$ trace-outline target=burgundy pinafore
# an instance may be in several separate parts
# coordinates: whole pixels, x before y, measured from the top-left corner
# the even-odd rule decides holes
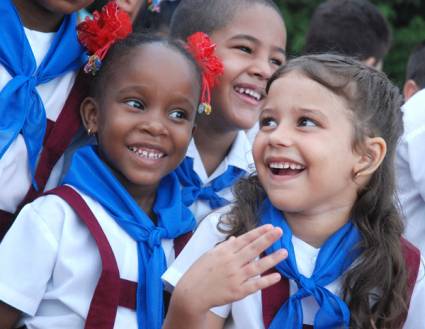
[[[268,328],[279,309],[287,300],[290,295],[289,280],[284,278],[276,284],[272,286],[262,290],[262,307],[264,328]],[[401,244],[403,252],[408,270],[408,290],[409,298],[407,304],[409,306],[411,296],[416,282],[420,264],[420,251],[408,241],[403,238],[401,240]],[[313,325],[303,325],[303,329],[313,328]],[[266,273],[268,274],[276,272],[278,271],[274,268]]]
[[[0,241],[1,241],[13,222],[20,209],[26,204],[32,201],[43,193],[46,184],[53,168],[61,156],[62,156],[81,126],[80,111],[80,104],[87,94],[89,89],[89,82],[91,77],[80,70],[77,76],[63,108],[56,121],[47,120],[47,124],[46,131],[43,143],[43,148],[39,158],[35,173],[35,179],[39,189],[38,193],[31,184],[31,186],[26,195],[14,214],[4,211],[0,209]]]

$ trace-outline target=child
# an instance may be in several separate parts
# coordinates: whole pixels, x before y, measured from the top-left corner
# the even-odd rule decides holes
[[[404,100],[406,101],[418,91],[425,87],[425,64],[423,59],[425,58],[425,40],[424,40],[414,48],[412,52],[409,57],[406,69],[406,80],[403,87],[403,92]]]
[[[230,262],[233,250],[213,250],[200,259],[181,280],[174,291],[165,328],[178,328],[184,320],[185,328],[302,328],[383,328],[424,328],[423,313],[425,306],[425,273],[418,250],[401,238],[403,225],[395,203],[393,162],[396,145],[402,129],[399,109],[401,98],[398,89],[381,73],[350,59],[334,55],[311,55],[294,59],[273,75],[268,85],[268,96],[260,117],[260,129],[253,146],[257,175],[241,182],[236,190],[237,200],[232,208],[218,211],[205,219],[183,251],[163,277],[173,285],[201,254],[229,236],[238,235],[262,224],[271,224],[283,229],[282,238],[267,250],[266,255],[282,247],[288,250],[288,258],[275,267],[284,279],[270,288],[248,295],[254,288],[245,285],[261,283],[257,276],[265,269],[243,259],[238,262]],[[244,298],[240,300],[208,311],[212,307]]]
[[[197,121],[197,128],[185,159],[178,171],[179,179],[183,186],[183,199],[199,221],[212,210],[233,200],[233,196],[230,188],[239,178],[248,174],[252,169],[251,146],[244,131],[252,127],[258,119],[259,109],[264,100],[264,92],[267,80],[271,75],[285,60],[286,33],[284,23],[279,10],[271,0],[185,0],[179,4],[173,16],[170,29],[171,36],[184,39],[192,33],[200,31],[208,34],[216,45],[217,56],[223,61],[224,73],[212,94],[212,111],[209,116],[201,115]]]
[[[388,52],[391,45],[391,31],[388,23],[385,18],[376,6],[371,2],[367,0],[329,0],[320,4],[314,12],[311,19],[304,49],[304,54],[323,53],[327,53],[332,52],[347,56],[352,56],[368,65],[380,70],[382,69],[383,59]]]
[[[196,223],[189,210],[181,203],[179,182],[173,171],[183,158],[191,138],[201,89],[201,73],[193,58],[181,44],[161,37],[132,35],[114,45],[108,52],[100,70],[94,79],[90,95],[81,105],[82,119],[89,135],[95,135],[99,146],[86,146],[76,151],[69,170],[64,180],[65,185],[25,206],[0,246],[0,328],[12,328],[22,311],[21,323],[30,328],[145,328],[160,329],[163,320],[162,285],[160,277],[168,262],[174,258],[173,239],[193,230]]]
[[[424,150],[425,136],[425,64],[424,60],[425,52],[425,41],[417,46],[409,58],[406,75],[407,80],[403,90],[406,102],[402,107],[404,132],[400,142],[397,148],[396,167],[397,179],[397,189],[400,201],[406,220],[406,229],[405,234],[407,239],[418,246],[423,254],[425,251],[425,177],[424,164],[425,154]]]
[[[83,63],[83,49],[77,40],[76,27],[76,11],[92,2],[94,0],[66,1],[45,1],[5,0],[0,2],[0,34],[2,38],[0,45],[0,115],[1,119],[0,156],[0,241],[13,220],[15,212],[26,202],[30,201],[45,190],[56,186],[61,176],[65,160],[65,149],[70,150],[86,139],[76,138],[80,122],[77,106],[83,98],[86,79],[76,78],[78,70]],[[69,145],[74,138],[73,147]]]

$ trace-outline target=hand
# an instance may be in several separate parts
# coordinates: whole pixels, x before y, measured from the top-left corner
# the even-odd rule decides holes
[[[232,236],[226,241],[218,245],[213,249],[206,253],[195,262],[180,280],[173,293],[173,303],[182,303],[191,309],[184,307],[188,313],[199,314],[207,312],[212,307],[227,304],[241,299],[250,294],[274,284],[280,280],[280,274],[275,273],[264,276],[259,275],[280,262],[288,256],[286,250],[279,250],[272,254],[259,259],[257,257],[268,247],[281,237],[282,233],[281,228],[274,228],[270,225],[263,225],[236,238]]]

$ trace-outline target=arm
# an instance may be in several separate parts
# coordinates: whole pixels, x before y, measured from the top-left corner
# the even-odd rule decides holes
[[[282,231],[269,225],[265,225],[255,229],[237,238],[233,237],[222,243],[199,258],[184,275],[178,283],[173,293],[169,309],[163,329],[199,329],[203,328],[214,329],[223,327],[225,319],[219,317],[208,310],[212,307],[231,303],[276,283],[280,280],[280,275],[275,273],[264,276],[260,275],[284,259],[287,255],[286,251],[281,250],[260,259],[256,258],[282,235]]]
[[[10,329],[14,328],[14,326],[18,321],[20,318],[21,312],[18,310],[0,301],[0,328],[5,329]]]

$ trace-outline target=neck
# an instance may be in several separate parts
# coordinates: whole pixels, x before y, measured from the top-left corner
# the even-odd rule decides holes
[[[136,201],[137,203],[147,215],[151,218],[154,223],[156,223],[156,219],[154,214],[153,211],[153,206],[156,196],[156,190],[152,191],[137,191],[136,195],[130,192],[129,190],[129,192],[133,197]]]
[[[195,131],[194,138],[195,143],[200,155],[208,176],[210,176],[217,168],[226,156],[236,137],[238,132],[236,131],[231,131],[223,132],[213,128],[212,125],[208,125],[208,118],[205,120],[198,120],[198,129]]]
[[[285,212],[285,217],[294,235],[309,244],[317,248],[321,247],[326,240],[348,222],[351,210],[351,206],[344,206],[336,208],[330,209],[326,211],[319,211],[315,213],[306,214],[300,213],[291,213]]]
[[[22,22],[25,27],[29,29],[38,31],[43,32],[53,32],[57,31],[64,16],[64,14],[52,12],[41,6],[38,2],[33,0],[12,0],[20,16]]]

